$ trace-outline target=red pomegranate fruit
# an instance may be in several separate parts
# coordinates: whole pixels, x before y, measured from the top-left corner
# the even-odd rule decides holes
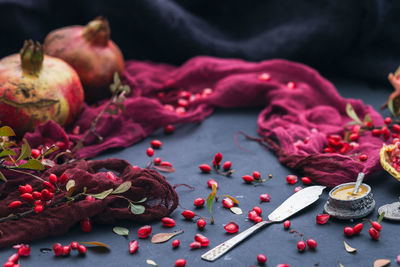
[[[46,54],[63,59],[73,67],[77,72],[80,78],[84,88],[86,101],[91,102],[104,98],[110,95],[109,85],[112,83],[114,73],[116,72],[121,75],[124,69],[124,61],[122,53],[116,44],[110,40],[110,29],[108,21],[102,17],[98,17],[84,26],[69,26],[55,30],[49,33],[45,39],[44,44],[44,49]]]
[[[30,41],[25,41],[24,45],[19,54],[14,54],[6,57],[0,60],[0,124],[12,127],[17,133],[21,135],[27,131],[31,131],[39,124],[47,121],[52,120],[63,126],[72,123],[81,110],[84,99],[83,89],[78,76],[74,69],[67,64],[63,60],[49,56],[43,54],[43,47],[37,42]]]

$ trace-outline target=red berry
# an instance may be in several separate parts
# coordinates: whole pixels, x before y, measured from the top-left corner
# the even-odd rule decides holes
[[[154,154],[154,149],[152,147],[148,147],[150,148],[147,148],[146,152],[147,156],[152,157]]]
[[[368,157],[366,154],[361,154],[359,157],[359,160],[361,161],[365,161],[369,158]]]
[[[193,242],[189,245],[190,249],[197,249],[202,247],[201,243],[196,241]]]
[[[215,180],[211,179],[210,178],[207,182],[208,187],[211,188],[212,188],[212,185],[215,184],[216,188],[218,188],[218,184]]]
[[[271,77],[269,73],[263,73],[259,75],[258,78],[259,80],[264,81],[270,81],[271,79]]]
[[[193,211],[189,210],[185,210],[181,213],[184,218],[189,220],[194,218],[195,217],[195,213]]]
[[[260,254],[257,256],[257,260],[259,264],[265,264],[267,262],[267,258],[264,254]]]
[[[63,248],[61,244],[60,243],[56,243],[53,245],[53,249],[55,256],[61,256],[62,254],[63,249],[61,248]]]
[[[163,160],[159,157],[157,157],[153,160],[155,165],[160,165],[160,164],[162,161]]]
[[[42,185],[51,192],[54,192],[54,185],[47,181],[44,181]]]
[[[319,224],[324,224],[329,220],[330,216],[329,214],[318,214],[316,217],[316,223]]]
[[[371,223],[373,228],[374,228],[379,231],[381,231],[382,227],[380,223],[376,221],[375,221]]]
[[[252,175],[254,179],[259,180],[261,178],[261,174],[257,171],[253,171],[253,174]]]
[[[296,193],[301,190],[303,189],[303,188],[299,186],[300,187],[297,187],[294,189],[294,193]]]
[[[175,220],[171,218],[167,217],[165,217],[161,219],[161,221],[164,227],[171,227],[175,226]]]
[[[253,210],[248,212],[248,217],[249,219],[254,221],[255,218],[259,216],[257,212]]]
[[[302,252],[305,251],[306,247],[306,243],[304,241],[300,241],[297,243],[297,247],[298,251]]]
[[[360,224],[356,224],[353,228],[354,234],[358,234],[362,231],[363,227],[363,223],[358,223]]]
[[[390,125],[392,123],[392,119],[390,117],[386,117],[384,120],[384,122],[386,125]]]
[[[62,256],[67,256],[69,255],[71,250],[70,246],[63,246],[62,249]]]
[[[301,180],[304,185],[308,185],[312,184],[312,182],[310,178],[308,177],[302,177]]]
[[[141,238],[145,238],[149,237],[152,232],[152,227],[150,225],[146,225],[141,227],[138,229],[138,237]]]
[[[186,260],[184,259],[177,259],[175,262],[175,267],[185,267],[186,265]]]
[[[378,240],[380,235],[379,231],[372,227],[369,229],[369,231],[370,237],[375,240]]]
[[[227,161],[225,162],[224,162],[223,166],[222,166],[225,171],[229,170],[230,169],[232,165],[231,161]]]
[[[209,239],[205,236],[201,234],[196,234],[194,238],[195,240],[196,241],[201,243],[201,246],[205,247],[209,245]]]
[[[85,198],[86,201],[91,202],[95,202],[96,200],[97,199],[90,195],[87,195]]]
[[[25,186],[19,186],[18,190],[20,194],[22,194],[26,193],[26,191]]]
[[[14,267],[15,263],[10,261],[8,261],[4,263],[3,267]]]
[[[79,245],[77,249],[80,256],[81,255],[86,255],[87,249],[84,245]]]
[[[317,242],[313,239],[308,239],[307,242],[307,246],[311,249],[316,249],[317,247]]]
[[[178,239],[176,239],[172,241],[172,247],[174,248],[178,248],[180,244],[180,240]]]
[[[279,264],[275,267],[290,267],[290,265],[288,264]]]
[[[288,220],[286,220],[283,224],[283,225],[285,229],[289,229],[291,225],[291,222]]]
[[[352,227],[345,227],[344,230],[344,234],[349,237],[354,235],[354,231]]]
[[[296,84],[293,82],[288,82],[287,85],[288,88],[291,89],[295,89],[296,88]]]
[[[36,149],[32,149],[31,152],[31,154],[32,158],[37,159],[40,155],[41,154],[40,150]]]
[[[24,201],[29,202],[33,202],[34,199],[32,194],[26,193],[25,193],[21,195],[21,197]]]
[[[194,206],[198,207],[199,208],[204,206],[205,202],[206,201],[202,198],[196,198],[194,201]]]
[[[243,178],[244,182],[249,184],[253,182],[254,180],[253,176],[248,175],[244,175],[243,177],[242,175],[242,180]]]
[[[17,252],[19,256],[21,256],[26,257],[30,255],[31,250],[29,245],[25,244],[21,244],[19,248],[18,247],[18,252]]]
[[[262,217],[258,216],[255,218],[254,219],[254,223],[258,223],[263,221]]]
[[[68,176],[66,174],[62,174],[59,179],[59,183],[62,185],[66,183],[68,179]]]
[[[202,172],[205,173],[209,173],[211,171],[211,167],[207,164],[201,164],[199,167]]]
[[[400,133],[400,125],[398,124],[393,124],[392,128],[393,132],[398,133]]]
[[[89,219],[88,217],[80,221],[81,230],[84,232],[91,232],[92,228],[92,226],[90,218]]]
[[[259,197],[261,202],[270,202],[270,198],[271,198],[269,194],[265,193],[263,195],[262,193]]]
[[[373,129],[372,131],[372,135],[376,137],[379,137],[381,134],[382,133],[380,129]]]
[[[262,213],[262,209],[260,207],[256,206],[254,208],[253,206],[253,211],[254,211],[259,215],[263,214]]]
[[[159,140],[152,140],[150,144],[152,148],[158,149],[159,148],[162,146],[162,142]]]
[[[70,246],[72,250],[74,250],[78,249],[79,243],[76,241],[72,241],[74,242],[71,242]]]
[[[49,192],[49,190],[47,189],[43,189],[41,192],[41,200],[46,201],[51,200],[54,195],[52,194],[54,193]]]
[[[204,219],[200,219],[197,221],[197,225],[198,229],[204,229],[206,225],[206,221]]]
[[[231,208],[234,206],[234,202],[229,198],[224,198],[222,201],[222,205],[226,208],[230,209]]]
[[[220,161],[221,162],[223,157],[221,153],[219,151],[214,157],[213,161],[215,164],[216,165],[220,165]]]
[[[14,262],[14,263],[18,261],[19,259],[19,254],[15,253],[11,255],[8,259],[9,262]]]
[[[44,209],[43,205],[39,204],[40,205],[36,205],[34,208],[34,212],[37,214],[41,213]]]
[[[169,167],[173,167],[173,166],[170,162],[166,161],[162,161],[160,164],[160,166]]]
[[[288,175],[286,178],[287,183],[290,184],[295,184],[297,182],[298,178],[296,175]]]
[[[381,133],[382,131],[382,135],[386,141],[388,139],[391,137],[391,133],[389,129],[385,126],[383,128],[382,126]]]
[[[349,139],[352,141],[357,141],[359,138],[359,134],[357,133],[352,133],[351,135],[350,133]]]
[[[54,185],[55,184],[57,183],[58,179],[56,175],[54,174],[50,174],[49,177],[49,182]]]
[[[191,95],[191,93],[187,91],[182,91],[179,93],[179,97],[187,99],[190,99]]]
[[[226,231],[227,232],[232,234],[238,232],[239,228],[239,226],[234,222],[230,222],[224,226],[224,228]]]
[[[164,133],[167,134],[172,134],[174,131],[174,126],[172,125],[168,125],[164,127]]]
[[[33,191],[33,189],[31,185],[30,184],[26,184],[25,187],[25,193],[32,193]]]
[[[139,248],[139,244],[138,241],[134,240],[130,242],[129,245],[129,250],[130,254],[134,254],[138,249]]]
[[[14,201],[9,204],[9,208],[13,209],[17,208],[22,205],[22,202],[20,201]]]

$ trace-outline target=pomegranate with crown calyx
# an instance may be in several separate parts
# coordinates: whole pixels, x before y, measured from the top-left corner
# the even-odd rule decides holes
[[[77,72],[84,87],[86,100],[92,102],[106,97],[110,95],[109,86],[112,82],[114,73],[117,72],[120,76],[124,69],[124,61],[122,53],[116,44],[110,40],[110,28],[107,20],[99,16],[85,26],[70,26],[55,30],[49,33],[46,38],[44,44],[45,53],[62,59],[71,65]]]
[[[49,56],[43,54],[43,49],[39,42],[25,41],[24,45],[19,54],[14,54],[6,57],[0,60],[0,124],[11,126],[18,134],[22,134],[27,131],[31,131],[38,125],[49,120],[52,120],[63,126],[67,125],[72,122],[81,110],[84,99],[83,89],[78,76],[74,69],[67,64],[63,60]]]

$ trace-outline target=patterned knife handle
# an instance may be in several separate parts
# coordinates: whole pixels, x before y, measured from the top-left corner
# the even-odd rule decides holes
[[[210,250],[201,256],[201,258],[207,261],[213,261],[217,259],[227,252],[242,241],[251,235],[258,230],[269,224],[273,223],[273,221],[266,220],[268,221],[263,221],[253,226],[241,233],[224,242]]]

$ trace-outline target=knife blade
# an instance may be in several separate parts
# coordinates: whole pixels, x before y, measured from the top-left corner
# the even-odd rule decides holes
[[[301,190],[294,194],[286,200],[268,216],[268,220],[263,221],[258,223],[239,234],[224,242],[205,253],[200,257],[204,260],[209,261],[213,261],[217,259],[226,253],[235,246],[248,237],[260,229],[270,224],[274,223],[281,222],[301,210],[318,200],[323,191],[327,187],[318,185],[314,186],[307,187]]]

